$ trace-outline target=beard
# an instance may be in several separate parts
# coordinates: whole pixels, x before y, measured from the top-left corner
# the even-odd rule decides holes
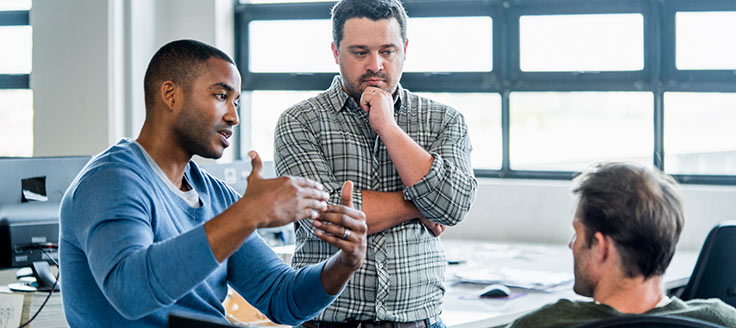
[[[579,295],[588,297],[592,297],[596,286],[595,282],[588,278],[583,271],[585,271],[580,267],[584,265],[578,260],[580,259],[575,259],[574,270],[574,284],[573,289],[575,293]]]
[[[364,91],[367,88],[361,88],[361,84],[367,80],[373,78],[380,78],[385,82],[386,86],[380,88],[392,94],[395,90],[396,86],[390,76],[380,71],[376,73],[372,72],[368,72],[364,74],[353,84],[352,81],[347,81],[349,79],[343,78],[344,85],[347,93],[352,97],[358,100],[360,100]],[[343,77],[347,76],[342,71],[341,74]]]
[[[211,143],[218,130],[223,128],[223,126],[218,126],[213,128],[197,114],[203,112],[193,107],[190,102],[182,109],[182,113],[177,118],[174,125],[173,132],[182,148],[188,153],[192,155],[198,155],[207,158],[217,159],[222,156],[224,148],[218,149]]]

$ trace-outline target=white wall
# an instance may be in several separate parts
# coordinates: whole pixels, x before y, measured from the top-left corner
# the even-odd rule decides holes
[[[150,57],[162,45],[174,39],[193,38],[214,45],[232,55],[234,35],[232,1],[226,0],[34,0],[31,16],[33,28],[33,71],[31,75],[31,85],[34,91],[34,148],[36,156],[59,155],[95,154],[123,137],[136,137],[145,115],[143,97],[143,76]],[[466,220],[458,226],[447,229],[444,238],[470,238],[474,239],[566,243],[571,234],[570,225],[574,211],[575,201],[570,192],[570,181],[551,181],[500,179],[480,179],[477,201]],[[717,222],[736,219],[736,187],[682,186],[685,201],[686,223],[680,246],[689,249],[698,249],[710,228]]]
[[[573,186],[570,181],[523,180],[509,179],[479,179],[478,194],[475,202],[467,218],[457,226],[448,228],[443,234],[443,238],[454,239],[498,240],[557,243],[566,244],[570,239],[572,232],[571,224],[574,214],[576,200],[571,192]],[[736,187],[693,185],[681,185],[680,189],[684,204],[685,224],[678,246],[680,249],[699,250],[709,230],[719,222],[736,219]]]
[[[111,114],[110,102],[114,97],[110,89],[112,47],[109,36],[111,20],[107,19],[111,1],[71,0],[67,1],[35,0],[30,15],[30,21],[33,27],[33,70],[31,74],[31,87],[34,91],[34,156],[61,155],[80,155],[89,154],[102,150],[110,144],[112,135],[109,126]]]
[[[215,46],[232,56],[234,47],[234,12],[231,0],[34,0],[30,15],[33,28],[33,70],[31,74],[31,86],[34,91],[34,156],[70,155],[90,155],[100,152],[121,138],[137,136],[145,117],[143,90],[143,77],[149,60],[159,47],[170,41],[183,38],[196,39]],[[230,157],[231,151],[224,157]]]

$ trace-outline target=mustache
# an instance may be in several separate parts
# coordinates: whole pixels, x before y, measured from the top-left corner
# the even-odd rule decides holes
[[[361,82],[372,78],[378,78],[382,79],[386,81],[390,81],[390,77],[386,74],[382,72],[369,72],[361,76]]]

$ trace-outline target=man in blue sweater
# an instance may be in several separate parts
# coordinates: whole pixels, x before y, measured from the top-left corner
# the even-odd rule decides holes
[[[63,303],[67,322],[72,327],[164,327],[169,313],[174,311],[195,313],[226,320],[222,303],[229,284],[248,301],[275,322],[294,325],[315,316],[333,301],[364,260],[366,245],[366,225],[363,213],[350,207],[352,184],[347,181],[343,189],[343,206],[327,205],[328,196],[319,183],[304,178],[286,177],[265,180],[261,176],[262,164],[256,152],[249,153],[253,166],[245,193],[242,197],[221,181],[201,170],[191,159],[194,154],[209,158],[220,158],[238,121],[237,109],[241,87],[240,75],[232,60],[219,50],[197,41],[181,40],[164,45],[152,58],[145,76],[146,120],[137,140],[124,139],[92,159],[67,190],[61,205],[60,252]],[[296,271],[282,262],[255,232],[257,228],[284,225],[305,218],[313,218],[317,236],[339,250],[332,258]]]

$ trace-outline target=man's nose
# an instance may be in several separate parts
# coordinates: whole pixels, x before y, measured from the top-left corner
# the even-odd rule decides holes
[[[224,120],[230,124],[231,126],[235,126],[239,124],[239,118],[237,106],[233,103],[228,104],[228,109],[224,117]]]
[[[379,53],[373,53],[370,57],[366,68],[371,71],[374,72],[378,72],[383,70],[383,63],[384,59],[381,57]]]

